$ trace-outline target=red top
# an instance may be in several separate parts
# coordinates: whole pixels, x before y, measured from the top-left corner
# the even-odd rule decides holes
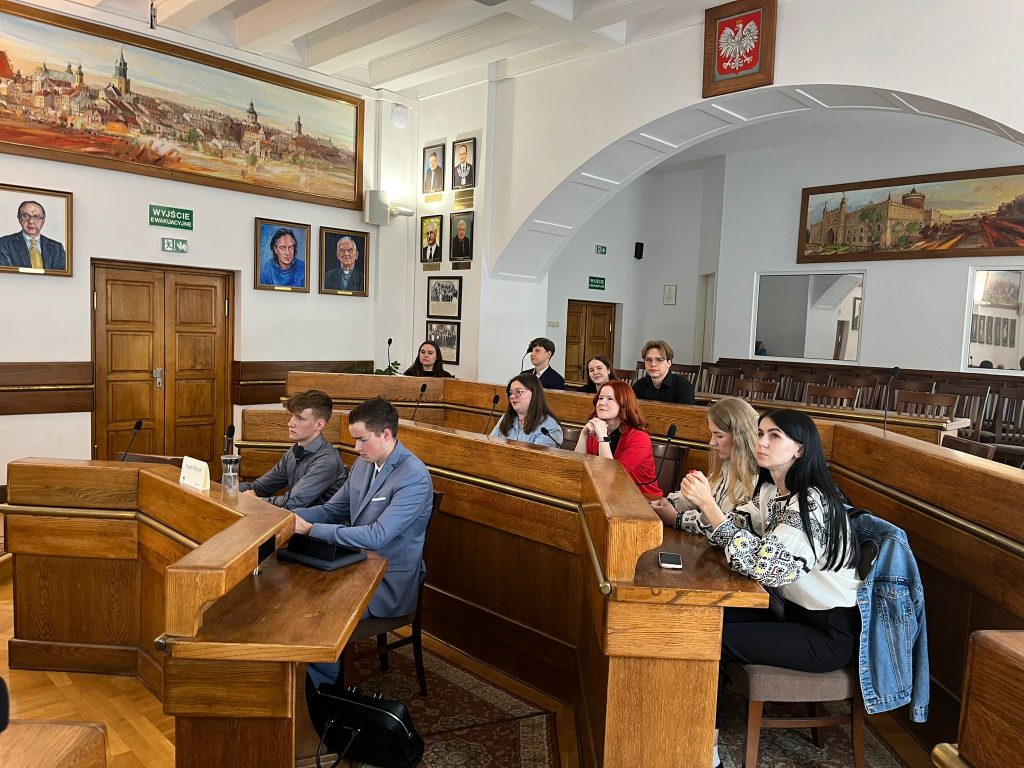
[[[664,495],[656,481],[655,466],[651,441],[647,432],[624,425],[620,425],[621,434],[613,458],[620,463],[641,492],[646,496],[660,497]],[[587,436],[587,454],[598,456],[598,440],[593,434]]]

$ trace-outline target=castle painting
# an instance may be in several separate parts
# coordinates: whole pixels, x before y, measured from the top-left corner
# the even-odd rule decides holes
[[[92,165],[261,194],[360,209],[363,101],[327,89],[293,81],[239,64],[187,52],[160,42],[94,24],[4,3],[0,16],[0,151]]]
[[[803,263],[997,255],[1016,255],[1024,252],[1024,166],[863,182],[804,189],[802,198],[800,238],[797,261]]]

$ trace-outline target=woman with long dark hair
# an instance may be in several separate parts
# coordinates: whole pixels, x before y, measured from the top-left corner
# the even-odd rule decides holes
[[[615,459],[620,463],[641,492],[647,497],[662,497],[663,493],[657,483],[652,446],[635,394],[627,383],[615,380],[604,384],[594,399],[594,412],[581,432],[575,452]]]
[[[707,420],[710,433],[707,482],[713,500],[725,516],[750,500],[759,474],[756,452],[758,414],[747,401],[734,397],[723,397],[708,408]],[[685,497],[680,490],[669,495],[667,499],[651,500],[651,506],[666,525],[691,533],[709,536],[713,530],[704,519],[696,502]],[[697,470],[691,470],[691,474],[704,475]],[[704,488],[704,483],[698,483],[695,488]]]
[[[506,411],[490,435],[534,444],[561,447],[563,436],[562,427],[547,406],[543,388],[538,378],[531,372],[519,375],[510,380],[506,389],[508,404]]]
[[[599,388],[609,381],[616,380],[616,378],[612,364],[610,360],[607,356],[599,354],[594,356],[588,360],[586,372],[587,382],[581,391],[587,393],[596,394]]]
[[[455,378],[452,374],[444,370],[441,349],[434,341],[423,341],[419,348],[416,360],[403,374],[407,376],[424,377],[436,377]]]
[[[696,504],[712,530],[710,541],[724,549],[731,568],[757,581],[773,592],[773,609],[725,609],[720,670],[729,662],[767,665],[811,672],[829,672],[848,666],[858,653],[860,622],[856,595],[860,582],[856,570],[858,552],[849,521],[845,496],[831,478],[815,423],[803,412],[785,409],[764,414],[758,422],[757,443],[758,483],[750,502],[725,515],[712,496],[707,479],[691,473],[681,483],[681,493]]]

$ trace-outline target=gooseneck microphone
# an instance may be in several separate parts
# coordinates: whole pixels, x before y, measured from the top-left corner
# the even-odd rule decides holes
[[[390,349],[393,341],[392,337],[388,337],[387,342],[387,353],[388,369],[391,369],[392,363],[390,353]]]
[[[128,444],[120,460],[124,462],[132,444],[136,436],[141,430],[143,426],[142,420],[137,420],[134,425],[132,433]]]
[[[485,428],[483,432],[484,435],[489,435],[489,425],[490,421],[494,414],[496,408],[500,400],[500,396],[496,393],[493,397],[491,410],[485,423]]]
[[[540,429],[541,433],[552,441],[553,447],[560,448],[560,444],[556,441],[547,428],[542,426]]]
[[[415,416],[423,396],[427,389],[427,383],[422,383],[420,388],[419,393],[415,407],[410,420],[415,420]]]
[[[525,370],[524,365],[525,367],[525,361],[526,357],[530,354],[532,348],[528,347],[521,360],[520,371],[521,372]]]
[[[670,445],[671,440],[675,438],[677,431],[677,424],[671,424],[667,431],[667,439],[666,446]],[[656,468],[655,480],[660,476],[661,469],[665,456],[666,452],[659,456]]]
[[[235,433],[235,426],[232,424],[227,427],[224,439],[224,448],[223,455],[229,455],[233,453],[233,440]]]
[[[887,434],[887,420],[890,402],[890,388],[893,381],[900,375],[901,371],[900,366],[895,366],[890,370],[884,389],[883,416],[883,434]]]

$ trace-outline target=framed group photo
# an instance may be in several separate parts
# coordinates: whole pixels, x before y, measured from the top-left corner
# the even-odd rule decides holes
[[[478,171],[478,164],[476,156],[476,138],[456,140],[452,142],[452,190],[476,188],[476,175]]]
[[[295,292],[309,292],[308,270],[310,251],[311,225],[267,219],[255,218],[254,263],[255,288],[259,290],[277,290]]]
[[[422,193],[425,194],[445,191],[445,144],[441,144],[431,145],[423,147],[423,174]]]
[[[369,256],[369,233],[324,227],[320,227],[320,252],[319,293],[363,297],[368,296]]]
[[[426,325],[426,340],[435,342],[442,351],[442,361],[447,364],[458,365],[460,350],[460,324],[456,322],[441,322],[427,320]]]
[[[420,220],[421,234],[421,242],[420,263],[428,264],[432,263],[441,264],[442,257],[443,215],[422,216]]]
[[[427,317],[434,318],[461,319],[462,287],[462,277],[447,277],[428,277],[427,284]]]
[[[451,237],[449,253],[449,261],[454,262],[471,262],[473,258],[472,240],[473,236],[474,216],[474,211],[450,213],[450,225]]]
[[[10,232],[0,236],[0,271],[55,276],[72,276],[72,193],[4,184],[0,184],[0,228],[0,232]]]

